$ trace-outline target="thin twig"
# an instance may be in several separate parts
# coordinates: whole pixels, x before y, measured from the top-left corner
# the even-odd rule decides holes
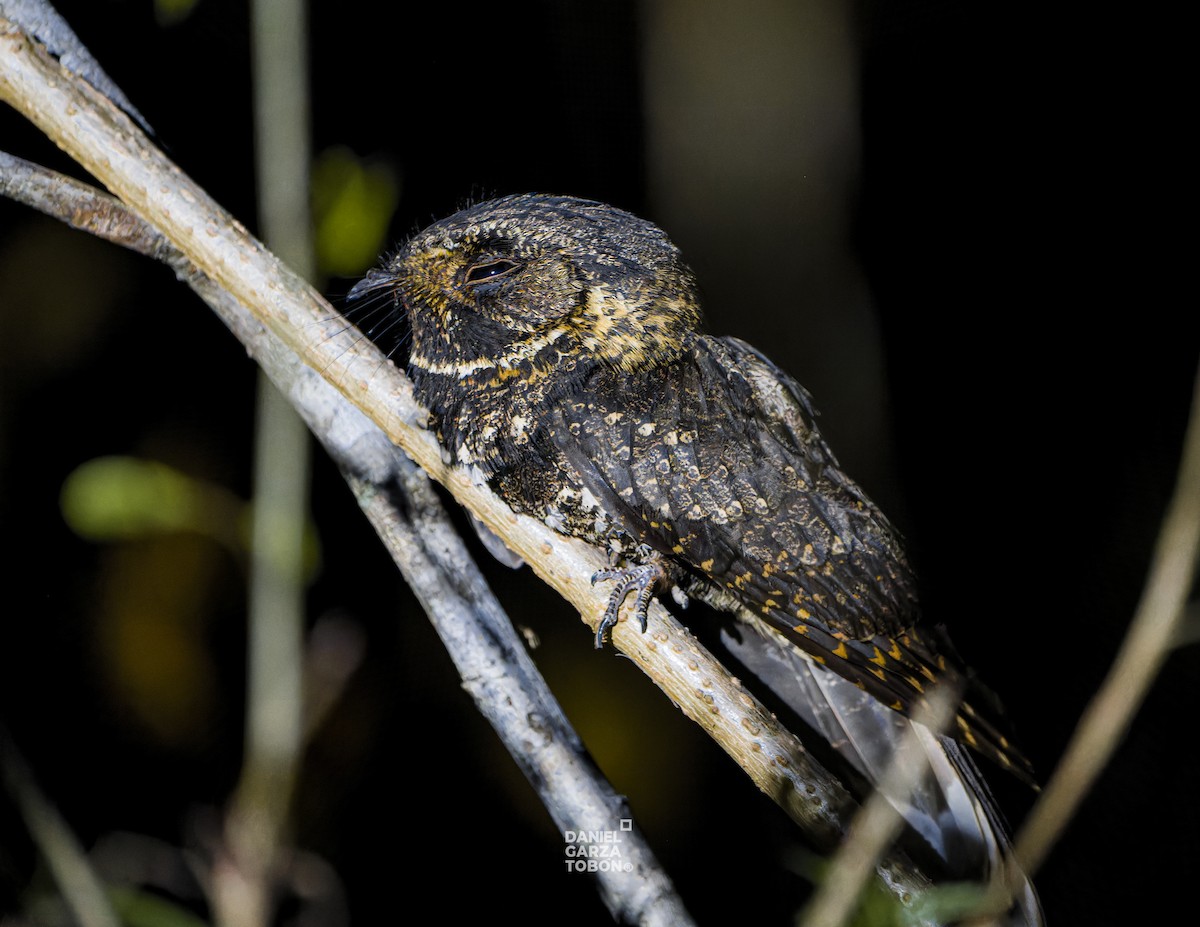
[[[469,474],[446,465],[432,436],[419,426],[423,419],[406,379],[344,323],[309,286],[295,277],[140,134],[130,121],[82,81],[73,80],[10,25],[0,20],[0,93],[135,210],[148,218],[215,283],[256,314],[256,321],[233,320],[230,327],[249,344],[267,328],[275,338],[261,347],[261,355],[294,352],[368,415],[398,445],[496,533],[547,582],[574,605],[592,629],[598,624],[606,605],[603,591],[593,589],[587,578],[608,563],[602,551],[556,534],[532,519],[516,515]],[[658,604],[651,609],[649,633],[641,634],[633,622],[621,622],[612,637],[615,644],[739,763],[757,785],[798,821],[812,843],[825,850],[838,842],[855,805],[841,783],[809,758],[802,745]],[[905,857],[895,853],[881,861],[878,872],[892,892],[904,898],[921,893],[928,883]]]
[[[0,194],[25,204],[72,227],[157,260],[166,260],[168,251],[174,251],[160,233],[112,196],[64,175],[5,152],[0,152]]]
[[[25,759],[18,751],[7,731],[0,726],[0,779],[13,799],[35,844],[49,867],[73,916],[81,927],[120,927],[120,922],[110,905],[103,886],[74,834],[53,805],[40,789]]]
[[[162,256],[241,338],[344,472],[356,496],[393,557],[426,608],[482,714],[488,718],[560,827],[615,832],[621,842],[621,868],[595,872],[604,901],[621,921],[684,927],[692,921],[638,830],[623,831],[619,821],[632,818],[623,801],[594,765],[443,511],[426,477],[381,431],[295,355],[279,348],[273,336],[257,326],[249,313],[188,263],[186,258],[133,215],[122,221],[139,247]],[[96,203],[108,214],[128,210],[123,204],[74,180],[56,178],[61,193],[53,214],[71,215],[69,190],[78,190],[82,203]],[[5,165],[16,165],[21,176],[45,170],[16,159],[0,155],[0,189],[4,189]],[[232,873],[223,873],[230,892],[247,887]],[[23,198],[15,183],[5,191]],[[254,894],[239,896],[243,904],[253,902]]]
[[[929,769],[921,743],[920,726],[939,736],[953,719],[961,694],[948,685],[935,689],[919,706],[912,723],[901,740],[876,790],[864,804],[852,822],[847,838],[825,867],[827,875],[819,884],[799,921],[799,927],[840,927],[848,922],[877,863],[903,829],[904,819],[893,799],[904,801],[918,789]]]
[[[617,922],[682,926],[693,923],[649,846],[632,826],[632,815],[623,797],[598,773],[562,711],[554,701],[537,697],[546,686],[507,616],[471,568],[469,554],[451,526],[427,479],[410,461],[397,454],[397,476],[412,507],[399,508],[378,486],[346,472],[357,499],[385,544],[405,567],[405,576],[431,618],[479,710],[488,718],[535,789],[561,832],[577,828],[607,832],[617,853],[606,871],[596,873],[603,900]],[[532,739],[540,748],[531,752],[523,744]],[[571,866],[576,860],[564,856],[563,865]]]
[[[602,551],[556,534],[533,519],[517,515],[467,473],[447,465],[433,436],[421,426],[425,417],[412,398],[409,381],[356,332],[303,281],[299,280],[140,135],[132,124],[85,83],[72,80],[24,38],[0,27],[0,92],[143,216],[154,216],[155,226],[210,279],[255,313],[252,321],[240,316],[229,323],[265,366],[276,359],[272,355],[294,353],[356,404],[421,466],[478,516],[551,585],[575,605],[594,629],[607,605],[602,591],[592,588],[588,578],[608,563]],[[695,642],[662,608],[652,610],[650,633],[642,634],[627,621],[618,626],[612,640],[657,681],[688,714],[721,739],[764,790],[787,803],[829,843],[840,835],[841,809],[849,803],[843,792],[823,791],[821,776],[798,776],[794,768],[805,756],[799,744],[783,737],[776,722],[739,687],[712,691],[721,674],[719,665],[694,661]],[[265,330],[276,338],[263,340]]]
[[[1016,842],[1016,856],[1024,872],[1031,874],[1039,868],[1122,739],[1166,657],[1179,638],[1200,550],[1200,376],[1197,378],[1176,486],[1157,539],[1147,583],[1129,630],[1105,682],[1089,704],[1055,772],[1025,822]]]
[[[248,603],[246,745],[242,771],[225,816],[225,842],[214,865],[212,891],[216,921],[224,927],[257,927],[270,922],[277,865],[285,850],[303,749],[304,544],[311,452],[307,428],[260,369],[257,386],[254,461],[254,502]],[[305,278],[313,276],[311,224],[308,220],[309,145],[306,23],[302,4],[294,0],[256,0],[252,3],[256,177],[260,224],[267,242]]]

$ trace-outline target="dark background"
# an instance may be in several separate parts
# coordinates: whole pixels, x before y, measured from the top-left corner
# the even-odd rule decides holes
[[[1011,8],[911,0],[849,4],[586,3],[444,4],[421,20],[349,0],[312,9],[314,149],[343,145],[398,177],[397,239],[474,198],[535,189],[604,199],[658,221],[682,247],[701,279],[711,329],[754,342],[811,389],[838,455],[909,537],[931,618],[947,623],[962,654],[1004,699],[1027,751],[1045,778],[1112,660],[1135,606],[1174,474],[1200,345],[1194,296],[1175,289],[1168,270],[1181,263],[1170,153],[1175,141],[1159,95],[1170,82],[1169,23],[1019,15]],[[168,271],[4,202],[0,202],[0,515],[6,542],[0,645],[0,716],[86,847],[126,831],[188,846],[236,782],[241,750],[244,578],[239,560],[203,538],[180,536],[98,545],[72,535],[58,509],[59,488],[75,466],[103,454],[141,455],[248,496],[255,372],[236,341]],[[437,640],[326,460],[317,458],[312,504],[323,557],[309,596],[311,616],[338,614],[366,635],[367,658],[307,757],[296,839],[336,871],[356,924],[432,905],[450,923],[511,912],[530,923],[609,921],[589,881],[563,871],[562,840],[464,694]],[[534,655],[599,763],[623,794],[700,924],[740,918],[785,924],[806,892],[795,831],[739,771],[612,650],[597,653],[576,616],[526,572],[512,573],[481,559],[515,618],[543,639]],[[1183,896],[1200,860],[1194,750],[1198,660],[1194,645],[1170,657],[1126,740],[1037,879],[1050,925],[1141,923]],[[254,228],[247,12],[240,3],[201,0],[186,19],[164,25],[147,3],[112,0],[58,6],[153,126],[174,160]],[[0,913],[47,884],[17,814],[0,798]],[[8,110],[0,114],[4,149],[66,168],[51,145]],[[993,774],[1000,802],[1017,826],[1032,796]],[[336,301],[354,281],[336,277],[323,286]]]

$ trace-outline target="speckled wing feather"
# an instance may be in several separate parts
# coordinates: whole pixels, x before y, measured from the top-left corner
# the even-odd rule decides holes
[[[918,615],[915,581],[894,529],[858,486],[844,474],[816,427],[814,411],[803,388],[759,353],[738,339],[699,337],[692,350],[704,393],[724,403],[726,410],[720,429],[741,439],[719,445],[722,462],[730,474],[734,499],[718,540],[730,551],[731,563],[723,580],[751,605],[819,625],[843,637],[862,641],[878,635],[895,636],[914,624]]]
[[[681,359],[654,372],[654,383],[633,385],[602,370],[561,406],[549,436],[595,499],[639,543],[686,570],[678,585],[717,606],[750,611],[816,660],[895,709],[908,710],[933,681],[957,671],[935,631],[917,631],[919,612],[912,573],[894,529],[858,486],[843,473],[815,425],[815,415],[804,389],[743,341],[695,335]],[[964,703],[955,735],[1026,779],[1029,768],[994,726]]]

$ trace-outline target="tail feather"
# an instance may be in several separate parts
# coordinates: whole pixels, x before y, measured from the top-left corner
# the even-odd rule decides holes
[[[952,736],[1001,766],[1031,787],[1037,788],[1030,762],[1000,729],[1002,714],[995,705],[995,697],[975,679],[956,667],[955,661],[947,661],[941,653],[953,650],[942,634],[929,641],[912,628],[894,638],[880,636],[863,641],[851,640],[834,634],[817,624],[795,623],[780,612],[771,610],[761,619],[744,611],[739,614],[766,635],[764,624],[818,663],[828,667],[880,701],[901,712],[910,713],[930,687],[941,682],[965,686],[965,699],[960,705]],[[992,720],[976,710],[971,702],[977,698],[995,710],[997,720]]]
[[[909,844],[915,843],[935,881],[987,881],[1013,864],[1007,830],[993,797],[968,751],[952,737],[939,735],[880,703],[874,696],[823,667],[754,618],[745,619],[758,634],[722,634],[722,642],[738,662],[791,710],[800,722],[820,736],[867,790],[877,790],[900,740],[915,731],[929,772],[912,794],[886,796],[909,827]],[[1034,888],[1027,878],[1004,922],[1005,927],[1043,927],[1044,921]]]

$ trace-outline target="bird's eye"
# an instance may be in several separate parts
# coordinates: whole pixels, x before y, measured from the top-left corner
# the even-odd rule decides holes
[[[521,264],[508,259],[499,258],[481,261],[473,265],[466,271],[465,280],[466,284],[478,284],[492,281],[498,278],[512,273],[520,268]]]

